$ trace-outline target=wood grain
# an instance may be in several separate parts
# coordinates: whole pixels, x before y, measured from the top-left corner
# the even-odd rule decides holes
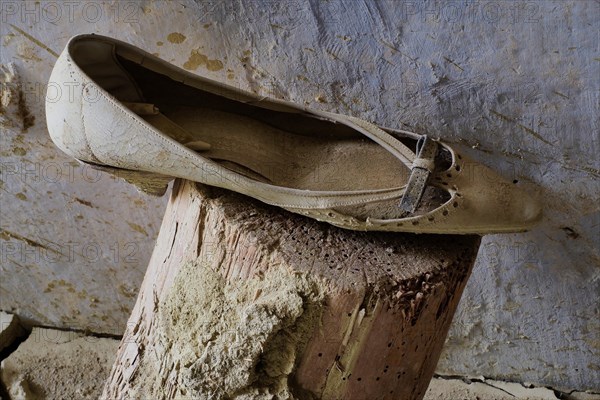
[[[209,258],[227,283],[243,285],[275,268],[282,268],[289,273],[289,280],[308,278],[323,295],[318,302],[303,296],[303,309],[318,305],[319,318],[301,327],[308,340],[294,348],[294,366],[286,379],[289,391],[294,398],[302,399],[421,399],[434,371],[455,310],[473,265],[481,238],[474,236],[448,236],[353,232],[301,217],[230,192],[202,187],[186,181],[176,181],[156,245],[138,298],[103,395],[104,399],[134,398],[150,394],[141,389],[140,368],[153,353],[157,381],[163,383],[161,392],[151,395],[170,400],[184,393],[193,398],[211,398],[204,393],[181,387],[181,366],[169,365],[176,355],[157,340],[157,316],[164,305],[183,266],[192,261]],[[264,376],[257,370],[268,368],[263,361],[252,365],[254,376]],[[268,382],[252,381],[252,387],[267,390]],[[193,310],[193,304],[181,304],[181,309]],[[293,334],[297,324],[286,329]],[[239,391],[226,395],[234,399]]]

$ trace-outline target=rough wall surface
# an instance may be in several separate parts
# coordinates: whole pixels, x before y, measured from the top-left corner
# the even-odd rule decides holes
[[[599,62],[600,4],[596,1],[520,1],[442,2],[343,0],[277,1],[80,1],[63,3],[1,0],[1,63],[14,62],[21,77],[27,108],[21,127],[3,127],[0,137],[2,168],[0,199],[2,208],[0,307],[44,323],[109,331],[122,331],[148,259],[165,201],[147,198],[125,184],[77,167],[52,146],[45,131],[42,102],[46,91],[57,97],[46,83],[55,58],[71,35],[86,32],[103,33],[134,43],[186,69],[266,95],[282,97],[322,109],[352,114],[392,127],[409,128],[466,147],[469,155],[537,194],[545,203],[545,218],[540,227],[529,233],[486,237],[438,369],[444,374],[472,374],[572,388],[600,390],[598,293],[600,289],[598,240],[599,146]]]

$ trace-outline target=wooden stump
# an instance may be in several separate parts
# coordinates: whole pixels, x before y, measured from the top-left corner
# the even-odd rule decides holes
[[[424,395],[435,368],[454,313],[474,262],[480,240],[478,236],[421,235],[348,231],[267,206],[244,196],[183,181],[176,181],[151,261],[103,395],[104,399],[294,399],[420,399]]]

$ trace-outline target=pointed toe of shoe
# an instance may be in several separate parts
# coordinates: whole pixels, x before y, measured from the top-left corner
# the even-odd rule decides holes
[[[498,233],[519,232],[529,230],[542,219],[542,210],[541,203],[526,192],[481,164],[477,164],[477,169],[479,173],[470,175],[469,179],[459,178],[456,183],[460,192],[465,200],[464,205],[465,209],[460,218],[460,225],[464,226],[466,230],[471,230],[475,233]]]
[[[541,203],[532,197],[524,191],[520,189],[512,188],[510,193],[509,206],[505,208],[504,214],[506,219],[504,224],[512,226],[519,230],[528,230],[537,224],[541,219],[543,214]]]

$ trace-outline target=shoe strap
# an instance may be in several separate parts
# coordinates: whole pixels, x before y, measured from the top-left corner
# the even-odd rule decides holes
[[[437,153],[437,143],[426,136],[422,136],[417,143],[417,156],[413,162],[411,170],[412,170],[406,189],[402,197],[400,204],[401,209],[408,213],[414,213],[420,202],[427,186],[428,180],[435,167],[434,159]]]
[[[435,167],[435,156],[437,155],[438,143],[425,135],[419,135],[416,147],[416,154],[399,140],[394,137],[373,124],[363,120],[353,117],[346,117],[359,131],[378,143],[388,150],[404,163],[407,167],[411,169],[411,173],[400,202],[400,207],[407,215],[415,212],[420,203],[427,185],[429,178]]]
[[[372,123],[350,116],[341,116],[326,112],[311,110],[311,114],[347,125],[355,129],[382,146],[400,160],[412,171],[408,183],[405,187],[389,190],[367,190],[350,193],[346,192],[336,192],[332,193],[316,192],[311,193],[319,196],[319,205],[314,204],[311,206],[305,205],[301,208],[331,208],[342,203],[349,204],[361,204],[391,198],[393,193],[402,195],[400,207],[407,213],[413,213],[418,206],[426,188],[428,179],[435,166],[435,157],[437,153],[438,143],[424,135],[418,135],[416,154],[399,140]],[[307,198],[314,196],[296,194],[296,196]]]
[[[349,125],[374,141],[379,144],[405,164],[410,169],[416,157],[415,153],[399,140],[372,123],[353,117],[348,116],[344,118],[351,123],[346,125]]]
[[[417,151],[416,155],[400,141],[372,123],[357,118],[347,116],[341,122],[351,126],[381,145],[399,159],[408,167],[413,169],[407,187],[382,190],[368,190],[349,192],[314,192],[310,195],[306,193],[295,193],[295,197],[303,198],[302,207],[307,209],[318,208],[330,208],[338,206],[367,203],[392,198],[403,192],[401,206],[405,211],[412,212],[417,207],[425,189],[429,174],[434,168],[434,159],[438,144],[422,135],[417,144]],[[194,137],[160,112],[157,107],[151,104],[139,103],[126,103],[125,106],[153,125],[160,127],[162,132],[192,150],[201,151],[210,148],[209,144],[199,141],[200,148],[195,148],[196,142],[188,142]],[[285,207],[294,207],[293,201],[288,204],[284,199],[282,202],[271,199],[262,199],[268,203]],[[328,117],[335,120],[340,116],[324,112],[315,112],[322,117]]]

